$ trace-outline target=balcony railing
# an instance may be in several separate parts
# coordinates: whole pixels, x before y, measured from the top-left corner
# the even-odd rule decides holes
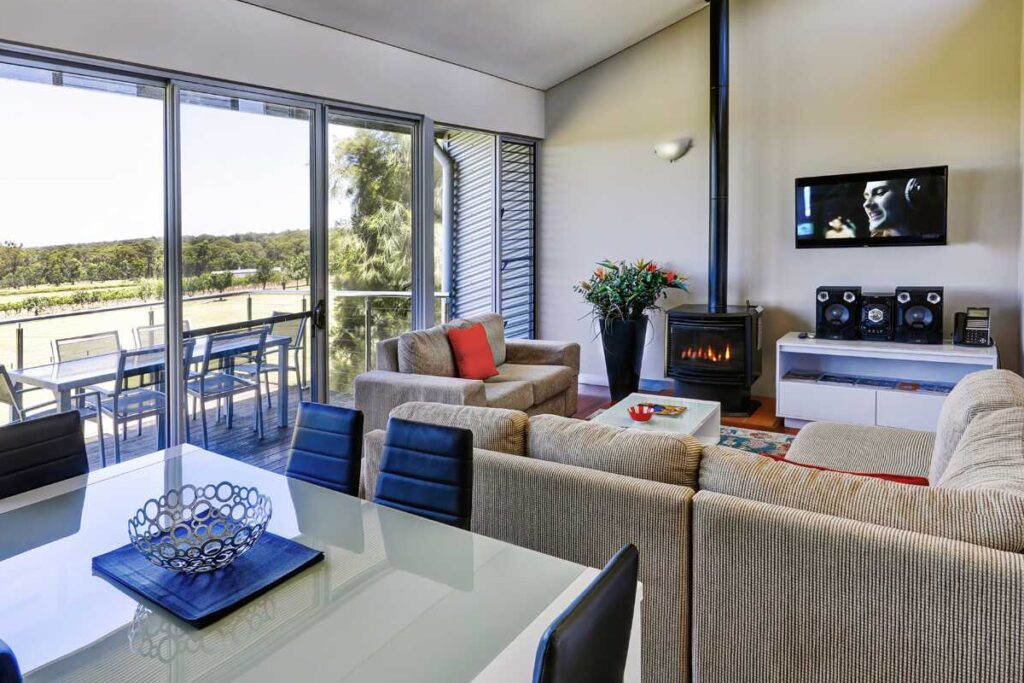
[[[163,302],[155,301],[125,304],[4,319],[0,319],[0,362],[10,367],[30,367],[54,362],[51,343],[55,339],[117,329],[124,348],[134,347],[133,330],[141,326],[163,323]],[[331,390],[345,394],[350,391],[355,374],[374,368],[376,342],[409,329],[412,323],[408,314],[412,293],[397,291],[331,291],[329,316],[334,313],[338,300],[350,300],[358,315],[349,317],[350,328],[348,335],[341,334],[340,321],[332,323],[329,343],[332,365]],[[183,299],[184,317],[194,329],[235,321],[244,321],[268,317],[275,311],[295,312],[309,310],[309,290],[274,290],[250,289],[207,295],[191,296]],[[447,322],[449,313],[449,293],[436,292],[435,317]],[[308,353],[302,358],[305,371],[311,362]]]

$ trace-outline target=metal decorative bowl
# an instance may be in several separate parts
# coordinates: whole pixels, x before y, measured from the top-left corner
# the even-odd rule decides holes
[[[202,573],[218,570],[228,565],[251,548],[263,534],[272,514],[271,499],[254,488],[234,485],[227,481],[200,487],[189,485],[170,490],[158,499],[150,499],[129,521],[129,537],[134,547],[153,564],[175,572]]]

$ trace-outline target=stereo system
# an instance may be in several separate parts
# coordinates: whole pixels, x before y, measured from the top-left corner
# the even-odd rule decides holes
[[[943,307],[944,291],[942,287],[897,287],[895,294],[879,293],[863,294],[860,286],[818,287],[816,294],[816,337],[824,339],[845,340],[892,341],[917,344],[941,344],[943,337]]]

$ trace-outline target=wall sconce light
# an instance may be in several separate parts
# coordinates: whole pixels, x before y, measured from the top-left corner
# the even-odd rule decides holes
[[[658,158],[669,161],[671,163],[676,161],[683,157],[693,146],[693,138],[682,138],[680,139],[659,143],[655,146],[654,153]]]

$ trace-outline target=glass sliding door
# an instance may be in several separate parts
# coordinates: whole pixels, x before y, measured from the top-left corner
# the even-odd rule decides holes
[[[196,339],[196,360],[186,390],[190,441],[221,453],[263,463],[287,448],[291,431],[283,428],[292,422],[300,394],[308,400],[311,369],[308,317],[289,315],[309,312],[310,304],[310,254],[312,215],[312,182],[313,108],[232,95],[183,89],[180,95],[180,123],[183,327]],[[261,330],[268,332],[261,347]]]
[[[355,375],[375,367],[375,343],[411,329],[413,227],[413,138],[416,128],[411,124],[377,120],[331,111],[328,118],[328,253],[327,257],[328,296],[329,402],[350,405]]]
[[[0,366],[0,423],[36,417],[58,410],[81,411],[91,467],[154,451],[161,445],[167,393],[162,383],[161,348],[147,355],[155,360],[153,373],[116,382],[121,352],[165,344],[163,334],[153,339],[150,332],[164,321],[164,85],[158,82],[104,77],[0,59]],[[68,380],[85,366],[91,368],[86,387]],[[145,401],[125,400],[128,388],[148,391]]]

